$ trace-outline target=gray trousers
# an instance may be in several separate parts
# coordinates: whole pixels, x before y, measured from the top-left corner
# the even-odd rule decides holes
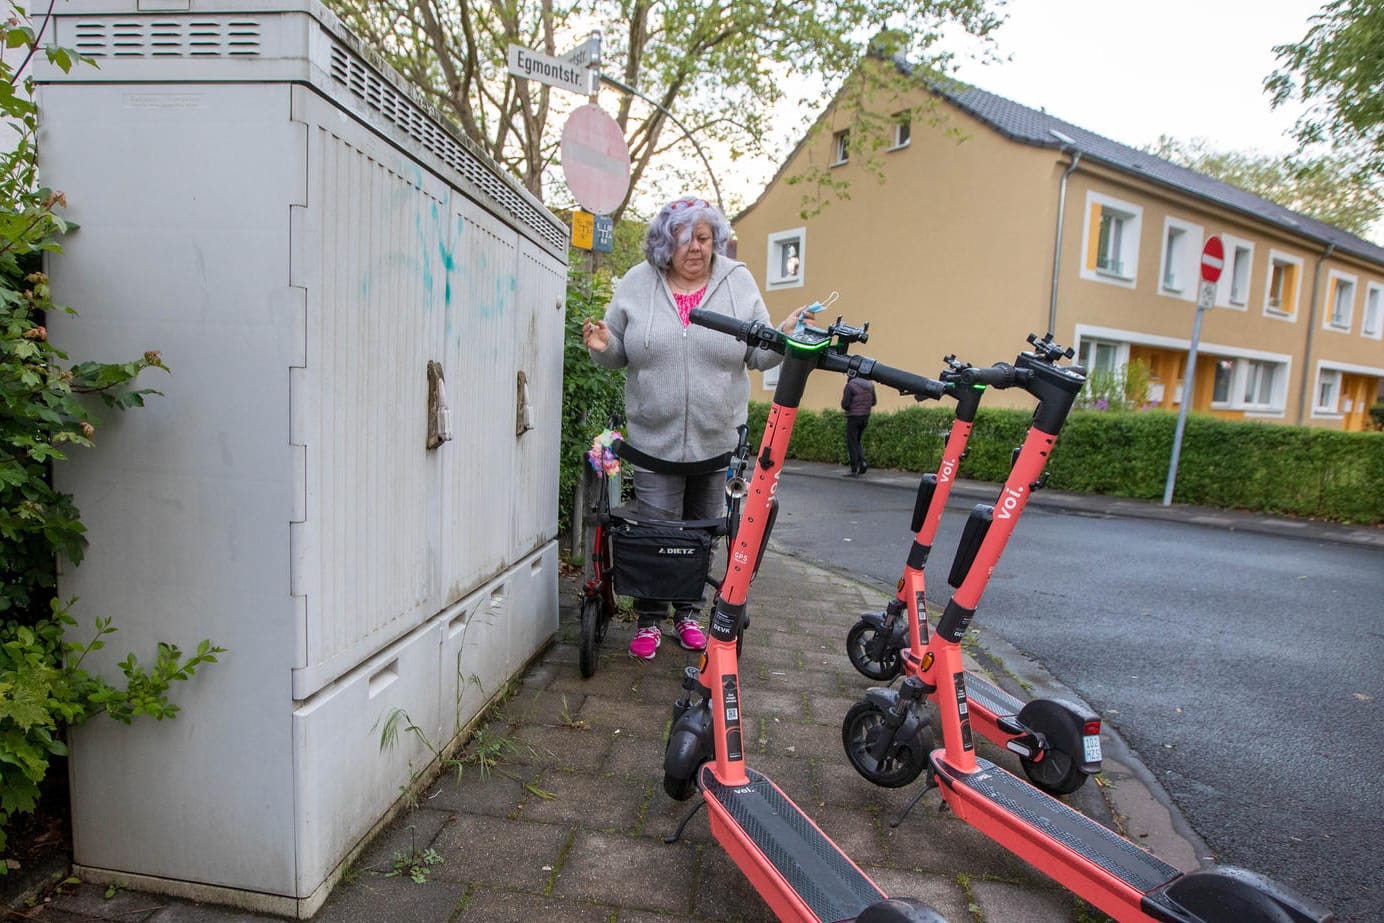
[[[714,471],[708,474],[692,476],[663,474],[633,467],[634,487],[637,511],[647,516],[668,520],[712,519],[724,516],[726,510],[725,489],[726,477],[724,471]],[[635,597],[632,604],[640,627],[658,627],[668,615],[670,601]],[[678,602],[674,608],[675,621],[687,617],[695,618],[705,604],[705,592],[702,599],[696,603]]]

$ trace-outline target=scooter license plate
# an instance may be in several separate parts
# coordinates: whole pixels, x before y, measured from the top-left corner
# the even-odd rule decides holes
[[[1102,761],[1102,751],[1099,735],[1085,735],[1083,738],[1083,750],[1085,762],[1098,762]]]

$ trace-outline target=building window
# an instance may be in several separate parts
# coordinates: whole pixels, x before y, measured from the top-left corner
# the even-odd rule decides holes
[[[891,151],[909,146],[911,138],[911,112],[905,111],[894,114],[894,137]]]
[[[804,227],[770,234],[768,238],[766,276],[766,288],[770,290],[802,286],[805,272],[805,250],[806,232]]]
[[[1338,414],[1341,388],[1341,372],[1336,369],[1328,369],[1322,368],[1319,374],[1314,411],[1318,413],[1331,414]]]
[[[1164,291],[1179,294],[1186,288],[1187,275],[1186,270],[1186,251],[1190,250],[1187,228],[1170,221],[1165,228],[1164,250],[1162,264],[1162,287]]]
[[[1100,219],[1099,250],[1097,264],[1098,269],[1120,276],[1125,276],[1125,264],[1123,258],[1123,245],[1125,230],[1125,224],[1129,216],[1122,214],[1111,209],[1104,209]]]
[[[1213,406],[1220,405],[1228,405],[1230,401],[1230,392],[1235,365],[1232,360],[1220,359],[1216,363],[1212,399]]]
[[[1290,318],[1295,316],[1301,275],[1301,260],[1271,251],[1270,257],[1269,274],[1266,285],[1265,314],[1269,316]]]
[[[1120,344],[1107,341],[1083,338],[1079,347],[1078,364],[1085,368],[1089,377],[1092,373],[1113,373],[1120,367],[1121,361]]]
[[[1367,289],[1362,327],[1362,336],[1379,340],[1384,333],[1384,287],[1376,283],[1370,283]]]
[[[1231,306],[1243,308],[1248,304],[1250,274],[1252,263],[1252,248],[1246,245],[1234,244],[1232,250],[1229,297],[1229,302]]]
[[[832,139],[832,158],[831,165],[835,166],[846,163],[848,159],[849,149],[849,130],[843,130],[835,133]]]
[[[1280,367],[1276,364],[1254,360],[1247,360],[1245,364],[1243,397],[1242,402],[1245,407],[1269,408],[1273,406],[1276,387],[1276,378]]]
[[[1212,396],[1212,406],[1226,409],[1252,411],[1283,412],[1286,396],[1287,367],[1285,362],[1271,360],[1218,358],[1216,362]]]
[[[1354,276],[1349,276],[1332,271],[1330,275],[1330,309],[1325,324],[1328,329],[1348,331],[1352,325],[1354,296],[1356,280]]]
[[[1082,278],[1112,283],[1133,288],[1136,280],[1142,210],[1138,206],[1106,197],[1097,193],[1088,193],[1084,246],[1086,256],[1081,273]]]

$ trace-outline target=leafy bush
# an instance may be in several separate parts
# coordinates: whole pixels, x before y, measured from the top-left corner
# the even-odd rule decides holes
[[[1175,500],[1182,503],[1367,524],[1384,523],[1384,432],[1357,433],[1228,420],[1193,413],[1188,419],[1180,454]],[[1064,428],[1048,465],[1051,488],[1159,501],[1164,494],[1177,418],[1171,412],[1073,411]],[[949,406],[928,406],[874,414],[863,438],[866,455],[876,466],[922,472],[935,470],[952,416]],[[1008,476],[1012,450],[1023,443],[1032,414],[1028,410],[983,408],[978,413],[960,474],[967,479],[1001,482]],[[837,410],[799,411],[788,453],[794,459],[845,464],[844,416]],[[751,404],[750,426],[756,442],[767,418],[767,404]]]
[[[592,361],[583,342],[582,328],[585,317],[603,317],[611,296],[612,286],[607,279],[573,268],[568,274],[564,347],[563,400],[559,477],[559,531],[565,533],[571,526],[575,490],[586,469],[586,452],[591,446],[593,438],[605,428],[611,415],[623,412],[624,370],[607,370]]]
[[[123,690],[81,668],[86,655],[104,647],[104,636],[114,631],[108,619],[96,618],[94,638],[85,644],[64,639],[76,623],[67,604],[55,599],[57,559],[79,564],[88,541],[72,497],[52,488],[51,465],[65,459],[68,446],[90,447],[98,429],[81,396],[94,395],[116,410],[139,406],[155,391],[125,387],[147,368],[166,369],[155,350],[132,362],[66,364],[69,357],[49,341],[45,321],[52,312],[76,313],[53,302],[41,261],[44,253],[61,251],[57,239],[71,227],[54,209],[66,205],[62,194],[39,185],[34,143],[37,118],[30,81],[15,85],[28,56],[16,68],[0,59],[0,119],[18,132],[14,150],[0,157],[0,851],[5,847],[12,816],[34,810],[52,758],[66,755],[65,731],[103,712],[127,724],[136,715],[171,719],[179,709],[166,698],[171,682],[187,679],[223,650],[202,640],[193,656],[185,658],[176,646],[160,643],[153,666],[143,668],[132,653],[118,665],[126,678]],[[11,4],[13,15],[0,26],[1,47],[37,52],[39,33],[27,26],[23,9]],[[77,59],[69,51],[46,47],[47,59],[66,71]]]
[[[1148,400],[1152,376],[1150,367],[1144,360],[1136,358],[1118,370],[1094,370],[1090,372],[1085,386],[1078,397],[1077,406],[1084,409],[1105,410],[1136,410],[1143,409]]]
[[[194,655],[184,658],[178,647],[160,642],[153,666],[145,668],[132,653],[118,665],[127,681],[123,690],[87,672],[82,665],[87,655],[104,647],[103,637],[114,632],[109,619],[96,618],[94,638],[86,644],[65,640],[66,633],[78,624],[69,613],[69,605],[53,599],[50,614],[31,626],[10,619],[0,629],[0,851],[6,847],[8,823],[12,815],[34,810],[53,756],[66,756],[65,731],[101,713],[126,724],[140,714],[160,720],[175,717],[180,707],[167,701],[170,684],[190,678],[202,664],[216,662],[216,655],[225,651],[203,640]]]

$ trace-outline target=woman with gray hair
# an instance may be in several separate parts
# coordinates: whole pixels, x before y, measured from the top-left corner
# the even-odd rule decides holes
[[[689,323],[690,310],[698,307],[744,320],[772,323],[757,285],[747,266],[724,255],[732,229],[723,214],[705,199],[683,196],[664,205],[647,227],[643,248],[646,260],[631,269],[619,282],[603,320],[588,317],[583,326],[584,342],[594,362],[608,368],[627,367],[625,395],[628,442],[649,456],[671,462],[699,461],[734,451],[738,427],[746,422],[750,387],[747,368],[768,369],[782,361],[776,352],[746,349],[735,339]],[[637,510],[647,516],[675,520],[711,519],[723,515],[725,477],[722,471],[686,476],[633,469]],[[662,639],[662,625],[671,604],[665,600],[635,598],[638,629],[630,644],[631,655],[651,661]],[[675,602],[674,630],[683,649],[704,650],[707,640],[699,624],[700,603]],[[800,306],[779,327],[790,331],[802,311]]]

